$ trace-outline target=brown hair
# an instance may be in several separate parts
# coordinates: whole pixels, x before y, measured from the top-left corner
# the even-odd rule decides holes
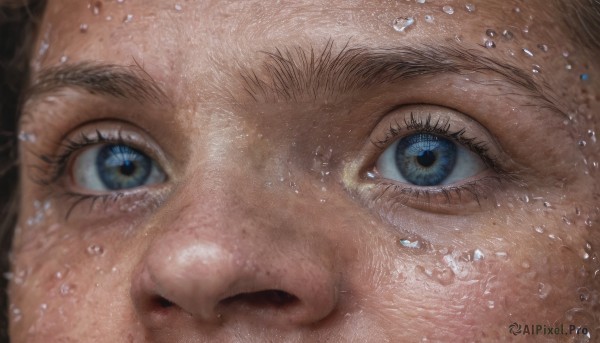
[[[4,1],[0,0],[0,145],[0,272],[9,271],[10,248],[18,211],[18,174],[17,137],[16,132],[19,114],[20,98],[28,78],[28,67],[30,55],[36,30],[46,1],[27,0],[14,0]],[[8,298],[6,292],[8,281],[5,274],[0,277],[0,341],[9,342],[7,320]]]

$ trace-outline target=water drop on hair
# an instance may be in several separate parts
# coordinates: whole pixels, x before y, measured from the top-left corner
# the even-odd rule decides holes
[[[452,15],[454,12],[454,8],[452,6],[446,5],[442,7],[442,11],[447,14]]]
[[[531,51],[526,48],[522,48],[522,50],[527,56],[531,57],[535,56],[534,55]]]
[[[502,35],[504,39],[508,40],[512,40],[514,36],[512,32],[506,29],[502,31]]]
[[[487,36],[492,38],[497,36],[496,30],[495,32],[493,29],[488,29],[487,28],[486,33]]]
[[[541,51],[546,52],[549,50],[548,46],[545,44],[538,44],[537,46]]]
[[[393,20],[392,25],[393,27],[396,31],[400,32],[404,32],[408,30],[415,22],[415,19],[411,17],[400,17]]]
[[[484,44],[485,47],[489,49],[490,48],[496,48],[496,44],[495,43],[493,40],[486,40]]]
[[[538,74],[541,73],[541,67],[539,65],[535,64],[533,65],[532,66],[532,71],[534,74]]]

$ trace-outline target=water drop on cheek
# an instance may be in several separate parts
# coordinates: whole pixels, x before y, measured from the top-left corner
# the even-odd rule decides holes
[[[452,15],[454,12],[454,8],[452,6],[446,5],[442,7],[442,11],[447,14]]]

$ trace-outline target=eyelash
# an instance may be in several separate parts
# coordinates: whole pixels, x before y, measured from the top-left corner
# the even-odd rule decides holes
[[[392,124],[383,138],[371,141],[381,152],[399,137],[404,136],[402,132],[410,132],[410,134],[425,133],[430,133],[449,138],[461,144],[479,156],[487,167],[495,173],[460,185],[424,187],[401,185],[385,179],[375,181],[381,188],[373,199],[374,203],[387,197],[391,202],[388,206],[393,207],[425,199],[427,208],[442,205],[452,205],[457,199],[462,202],[464,193],[470,195],[480,208],[481,204],[481,198],[485,198],[501,185],[508,181],[520,183],[516,175],[508,172],[500,166],[497,159],[489,155],[487,144],[474,138],[465,137],[466,131],[465,127],[456,131],[451,131],[449,120],[432,120],[432,115],[428,114],[425,118],[418,118],[411,112],[409,119],[405,119],[401,122],[396,121]],[[374,171],[374,165],[368,169]],[[435,203],[435,199],[440,200]]]

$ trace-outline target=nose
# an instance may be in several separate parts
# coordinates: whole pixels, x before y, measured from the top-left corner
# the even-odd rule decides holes
[[[137,314],[146,327],[155,331],[175,327],[224,326],[228,323],[232,323],[282,328],[313,324],[323,320],[335,310],[338,299],[337,273],[333,272],[332,249],[323,243],[311,244],[301,235],[293,234],[291,229],[280,228],[278,234],[267,228],[240,224],[227,230],[221,224],[230,222],[215,214],[209,224],[195,216],[176,220],[174,225],[187,228],[167,230],[155,237],[133,275],[131,293]]]

